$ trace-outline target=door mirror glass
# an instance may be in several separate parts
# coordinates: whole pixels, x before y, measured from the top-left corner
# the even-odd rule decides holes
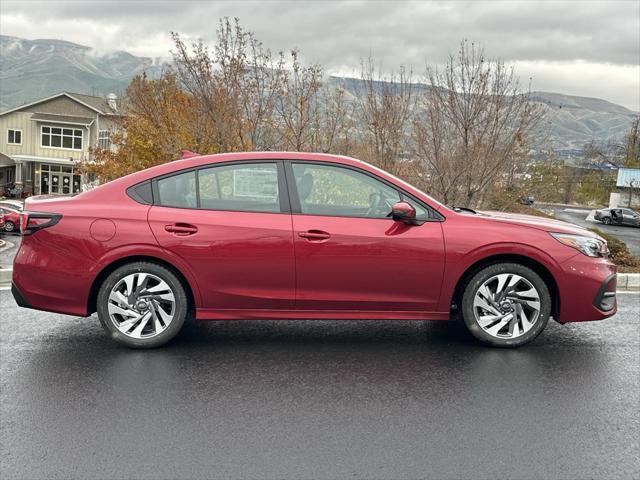
[[[416,221],[416,211],[414,207],[410,204],[404,201],[401,201],[394,204],[391,213],[388,215],[391,216],[394,221],[402,222],[409,225],[414,225]]]

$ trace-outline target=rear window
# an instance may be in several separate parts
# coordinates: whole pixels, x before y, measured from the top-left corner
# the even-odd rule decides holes
[[[264,212],[280,212],[277,165],[273,163],[252,163],[250,164],[224,165],[198,170],[199,180],[200,208],[204,209],[219,210]]]

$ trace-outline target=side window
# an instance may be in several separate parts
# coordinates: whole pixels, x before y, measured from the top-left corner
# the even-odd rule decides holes
[[[194,170],[187,172],[160,179],[157,183],[159,198],[157,203],[163,206],[186,208],[197,208],[196,182],[196,174]]]
[[[278,181],[278,171],[275,163],[252,163],[250,164],[243,164],[219,166],[199,170],[199,176],[200,208],[215,210],[246,211],[259,212],[280,212]]]
[[[297,189],[302,213],[316,215],[375,218],[385,218],[391,210],[392,205],[400,200],[400,196],[397,190],[365,174],[346,168],[334,166],[299,163],[293,163],[292,167]]]

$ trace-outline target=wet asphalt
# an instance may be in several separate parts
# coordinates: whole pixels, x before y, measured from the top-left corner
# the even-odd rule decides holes
[[[109,341],[95,317],[84,319],[19,309],[6,290],[0,294],[0,475],[3,479],[138,478],[315,479],[518,478],[640,478],[640,295],[620,295],[620,312],[610,320],[562,326],[552,322],[533,344],[513,351],[479,347],[457,322],[343,321],[243,321],[196,323],[164,349],[134,352]]]

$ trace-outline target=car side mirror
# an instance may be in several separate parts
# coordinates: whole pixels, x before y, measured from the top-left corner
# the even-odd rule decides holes
[[[402,222],[408,225],[414,225],[416,222],[416,211],[414,207],[410,204],[404,201],[399,201],[393,205],[392,210],[389,215],[393,220],[398,222]]]

